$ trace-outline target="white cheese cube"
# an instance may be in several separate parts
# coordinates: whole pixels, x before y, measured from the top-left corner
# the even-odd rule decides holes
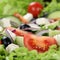
[[[19,46],[12,43],[13,44],[11,44],[6,47],[6,51],[9,52],[9,53],[13,51],[17,48],[19,48]]]
[[[31,13],[27,13],[27,14],[23,16],[26,20],[31,21],[32,18],[33,20],[33,15]]]

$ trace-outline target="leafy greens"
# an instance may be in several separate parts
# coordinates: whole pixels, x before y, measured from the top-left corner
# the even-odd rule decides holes
[[[36,1],[41,3],[42,5],[43,1],[44,0],[23,0],[25,1],[19,0],[2,0],[0,3],[0,18],[7,16],[11,16],[16,12],[21,13],[19,14],[23,15],[27,13],[27,8],[29,4],[30,3],[34,1],[35,2]]]

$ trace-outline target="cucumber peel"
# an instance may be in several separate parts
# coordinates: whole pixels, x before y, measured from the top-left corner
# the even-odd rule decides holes
[[[59,18],[60,18],[60,11],[56,11],[54,12],[50,14],[49,14],[48,18],[52,19]]]
[[[60,31],[58,30],[49,30],[49,36],[52,37],[58,34],[60,34]]]
[[[15,42],[17,44],[20,46],[24,46],[24,41],[23,43],[24,38],[20,36],[17,36]]]

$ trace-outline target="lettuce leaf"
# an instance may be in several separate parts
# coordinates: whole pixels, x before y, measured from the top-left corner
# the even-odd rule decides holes
[[[48,24],[43,26],[42,27],[43,31],[45,29],[50,29],[54,30],[57,26],[60,26],[60,20],[57,21],[53,23]]]
[[[49,30],[49,36],[52,37],[58,34],[60,34],[60,31],[58,30]]]
[[[29,4],[34,1],[35,3],[35,1],[38,2],[43,3],[43,0],[23,0],[25,1],[21,0],[2,0],[0,3],[0,18],[8,16],[12,16],[15,12],[21,13],[19,14],[23,15],[27,13],[27,9]]]
[[[2,45],[0,45],[0,60],[5,60],[5,59],[8,54],[4,48],[4,46]]]

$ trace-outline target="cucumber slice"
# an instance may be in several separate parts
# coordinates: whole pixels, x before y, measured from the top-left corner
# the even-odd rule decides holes
[[[17,36],[15,42],[17,44],[20,46],[24,46],[24,40],[23,42],[24,38],[20,36]]]
[[[10,21],[11,20],[7,18],[3,18],[2,20],[1,18],[0,25],[1,26],[5,28],[6,27],[10,27],[11,26]]]
[[[60,34],[60,30],[49,30],[49,36],[52,37],[56,35]]]
[[[20,26],[21,22],[15,17],[7,17],[10,18],[10,23],[12,27],[16,27],[16,28]]]
[[[11,16],[10,17],[6,17],[2,19],[1,18],[0,25],[0,26],[5,27],[11,26],[16,28],[20,26],[21,22],[15,17]]]
[[[57,21],[53,23],[47,24],[46,25],[41,28],[43,29],[50,29],[54,30],[57,26],[60,26],[60,20]]]
[[[37,19],[36,20],[36,24],[39,25],[45,25],[50,23],[49,20],[50,19],[44,18],[39,18]]]
[[[49,14],[48,18],[52,19],[59,18],[60,18],[60,11],[56,11],[54,12],[50,14]]]

